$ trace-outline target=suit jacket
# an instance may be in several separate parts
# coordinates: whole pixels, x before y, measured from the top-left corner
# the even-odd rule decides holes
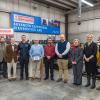
[[[15,63],[16,61],[17,63],[17,56],[18,54],[17,49],[17,45],[14,45],[14,49],[13,49],[11,44],[8,44],[6,47],[6,59],[7,63],[11,63],[13,58]]]
[[[77,47],[75,52],[72,47],[71,51],[70,49],[70,53],[71,61],[75,61],[74,60],[78,63],[83,63],[83,52],[82,48],[78,47]]]
[[[0,61],[1,63],[4,59],[5,61],[5,43],[0,43]]]
[[[97,44],[94,42],[92,42],[89,46],[88,43],[85,43],[84,48],[84,54],[87,58],[93,55],[94,57],[88,62],[97,62],[96,56],[97,52]]]

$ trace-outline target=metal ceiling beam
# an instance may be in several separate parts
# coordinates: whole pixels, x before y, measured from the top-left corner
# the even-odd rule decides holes
[[[69,1],[65,0],[54,0],[57,2],[62,3],[68,6],[76,7],[78,6],[74,4]]]
[[[75,3],[78,4],[78,0],[70,0],[70,1]]]
[[[55,4],[49,2],[44,0],[31,0],[37,2],[37,3],[41,3],[47,5],[47,7],[53,7],[63,10],[68,11],[69,9]]]
[[[72,10],[73,8],[60,3],[56,2],[54,1],[56,0],[44,0],[44,1],[49,3],[54,4],[61,7]]]
[[[97,9],[100,9],[100,2],[99,2],[95,4],[94,3],[94,7],[90,7],[86,6],[87,7],[82,7],[82,12],[89,11]],[[65,14],[76,13],[78,9],[72,9],[74,10],[67,11]]]

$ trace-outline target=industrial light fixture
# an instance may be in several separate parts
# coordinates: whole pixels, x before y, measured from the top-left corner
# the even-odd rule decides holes
[[[95,6],[93,4],[85,0],[82,0],[82,2],[92,7]]]

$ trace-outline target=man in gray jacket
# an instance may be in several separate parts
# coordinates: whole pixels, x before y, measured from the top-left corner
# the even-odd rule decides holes
[[[3,75],[4,78],[6,78],[7,71],[6,73],[7,70],[7,67],[5,59],[5,40],[2,36],[0,39],[0,74]]]

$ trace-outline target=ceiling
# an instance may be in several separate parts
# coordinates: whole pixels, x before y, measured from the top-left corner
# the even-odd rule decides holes
[[[78,8],[78,0],[32,0],[34,1],[45,4],[49,7],[50,6],[51,6],[64,10],[68,11],[73,10],[77,8]],[[100,3],[100,0],[86,0],[94,4],[94,5],[98,5],[96,4]],[[83,4],[82,6],[88,6],[84,4]],[[30,1],[31,0],[29,0],[29,1]]]

